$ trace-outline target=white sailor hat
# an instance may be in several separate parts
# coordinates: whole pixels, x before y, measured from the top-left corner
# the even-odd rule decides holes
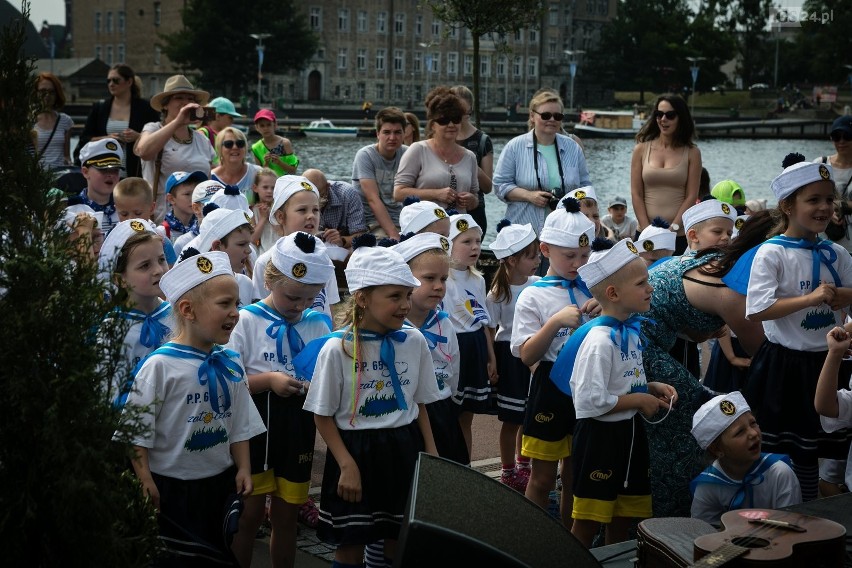
[[[344,271],[350,293],[370,286],[388,285],[396,285],[416,287],[421,283],[413,275],[410,268],[401,254],[389,248],[375,246],[375,238],[369,234],[358,236],[353,243],[354,250]]]
[[[771,183],[771,188],[776,198],[779,202],[807,184],[820,181],[833,181],[832,169],[830,165],[803,161],[791,165],[783,170]]]
[[[450,244],[449,240],[445,237],[436,233],[428,232],[414,234],[390,248],[402,256],[407,263],[417,256],[429,250],[437,249],[445,252],[449,252]]]
[[[580,204],[576,199],[565,197],[559,204],[546,218],[543,227],[539,236],[539,240],[545,243],[566,248],[577,248],[589,246],[594,238],[594,223],[580,212]]]
[[[738,390],[727,394],[718,395],[702,405],[696,412],[693,418],[692,434],[702,449],[706,450],[713,441],[720,435],[738,418],[743,414],[751,410],[743,396]]]
[[[450,228],[449,239],[451,243],[458,236],[466,231],[474,228],[479,229],[480,233],[482,232],[480,227],[476,222],[471,215],[464,213],[466,214],[458,214],[450,216]]]
[[[250,219],[254,216],[248,203],[247,199],[237,187],[228,185],[221,188],[216,191],[211,198],[210,202],[215,204],[224,209],[229,210],[239,210],[244,212],[248,215]]]
[[[736,210],[733,205],[728,204],[715,199],[708,199],[688,208],[683,214],[682,217],[684,225],[684,231],[688,231],[693,226],[701,222],[714,218],[726,218],[732,221],[735,221],[737,214]]]
[[[640,234],[638,239],[635,244],[639,251],[651,252],[657,250],[667,250],[674,251],[676,247],[676,233],[667,228],[658,226],[651,224],[644,229]]]
[[[227,274],[233,278],[234,273],[227,253],[220,251],[212,251],[189,257],[176,264],[161,277],[159,285],[167,300],[173,305],[187,292],[194,288],[215,277]]]
[[[590,288],[601,282],[622,268],[633,260],[638,259],[638,250],[633,242],[628,238],[616,242],[611,248],[600,250],[593,250],[586,264],[578,268],[578,274],[586,284]]]
[[[404,206],[401,210],[399,216],[400,232],[403,234],[411,232],[417,233],[432,223],[444,219],[448,218],[448,214],[441,206],[434,202],[430,201],[417,201]]]
[[[571,197],[580,201],[584,199],[591,199],[597,202],[598,200],[593,186],[589,185],[590,186],[583,186],[566,193],[565,197]]]
[[[734,223],[734,227],[732,235],[732,239],[737,237],[745,223],[750,217],[750,215],[745,214],[743,215],[739,215],[736,219]]]
[[[103,275],[109,274],[114,268],[115,261],[128,240],[128,239],[134,235],[147,232],[156,234],[156,227],[148,220],[135,218],[123,221],[117,224],[108,234],[101,247],[98,258],[99,270]]]
[[[216,180],[209,180],[207,181],[203,181],[197,184],[193,190],[191,198],[193,203],[200,203],[207,204],[217,192],[224,189],[224,185],[220,182]]]
[[[251,224],[251,219],[248,214],[241,210],[231,210],[223,208],[219,208],[214,210],[204,217],[201,223],[199,233],[199,240],[197,250],[202,253],[210,251],[213,245],[214,241],[221,240],[233,231],[242,226]]]
[[[304,232],[298,231],[279,239],[273,248],[271,260],[273,264],[284,276],[305,284],[325,284],[334,274],[334,266],[325,251],[325,245],[317,238]]]
[[[537,238],[531,224],[519,225],[521,224],[510,224],[501,226],[506,219],[497,224],[497,236],[492,242],[489,247],[497,259],[503,259],[523,250]]]
[[[289,175],[285,175],[280,177],[276,180],[273,192],[273,204],[270,209],[269,218],[269,223],[275,226],[279,224],[275,217],[275,212],[285,205],[288,200],[295,194],[304,191],[312,191],[319,201],[319,192],[315,185],[309,180],[303,176]]]
[[[95,211],[89,206],[81,203],[68,206],[64,211],[63,220],[69,227],[73,227],[78,214],[84,213],[93,217],[96,222],[96,227],[103,227],[103,211]]]
[[[98,140],[87,143],[80,151],[80,160],[83,167],[92,167],[98,169],[103,169],[120,168],[124,158],[124,152],[120,144],[111,138],[103,138]]]

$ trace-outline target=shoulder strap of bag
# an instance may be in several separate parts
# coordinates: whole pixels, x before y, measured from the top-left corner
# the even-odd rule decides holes
[[[57,113],[55,123],[50,135],[48,139],[40,151],[39,150],[38,156],[41,157],[49,146],[57,130],[59,121],[60,121],[61,117],[59,113]]]
[[[155,159],[155,173],[153,187],[153,199],[156,204],[157,201],[159,184],[159,180],[161,175],[161,170],[163,154],[162,148]]]

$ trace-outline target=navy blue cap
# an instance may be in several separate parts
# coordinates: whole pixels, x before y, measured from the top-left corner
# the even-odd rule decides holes
[[[833,123],[831,129],[831,133],[839,130],[847,133],[852,135],[852,115],[846,115],[837,118]]]

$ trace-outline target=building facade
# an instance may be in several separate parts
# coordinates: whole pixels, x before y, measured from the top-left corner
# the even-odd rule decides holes
[[[412,108],[421,105],[427,91],[438,84],[473,84],[473,39],[465,28],[454,28],[433,17],[430,9],[419,7],[419,0],[348,1],[310,0],[297,4],[320,39],[320,47],[302,71],[279,75],[265,74],[263,101],[360,103],[368,100],[379,106],[391,104]],[[482,37],[480,49],[481,108],[526,104],[532,93],[544,86],[560,89],[564,96],[569,83],[570,51],[589,51],[598,44],[601,27],[615,16],[616,0],[550,1],[538,28],[525,29],[505,37]],[[182,26],[180,14],[186,0],[65,0],[71,4],[73,49],[75,57],[96,57],[111,65],[124,60],[143,78],[147,96],[159,92],[166,77],[179,71],[157,47],[157,35],[178,32]],[[582,85],[582,58],[575,82]],[[246,85],[247,92],[257,88],[253,85]]]

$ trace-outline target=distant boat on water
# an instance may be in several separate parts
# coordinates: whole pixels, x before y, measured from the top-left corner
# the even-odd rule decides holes
[[[306,136],[315,137],[354,137],[358,135],[358,127],[336,127],[330,120],[324,119],[311,121],[309,125],[300,129]]]
[[[643,122],[640,116],[630,111],[611,111],[585,110],[580,113],[580,122],[574,126],[574,131],[579,137],[594,138],[633,138],[641,127]]]

